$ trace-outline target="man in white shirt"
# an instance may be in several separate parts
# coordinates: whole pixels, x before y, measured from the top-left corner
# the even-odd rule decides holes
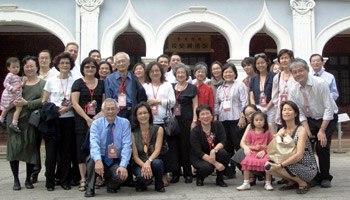
[[[330,146],[333,132],[336,130],[338,108],[330,94],[329,88],[326,82],[320,78],[309,74],[309,68],[306,61],[296,57],[289,66],[289,68],[294,78],[297,82],[291,89],[288,95],[288,99],[289,99],[298,105],[300,114],[300,121],[307,131],[309,138],[315,137],[316,151],[319,161],[319,171],[312,183],[312,185],[320,184],[323,188],[331,187],[331,181],[333,177],[329,174],[330,168]]]
[[[78,56],[79,47],[77,43],[73,42],[70,42],[66,45],[64,53],[65,52],[68,52],[74,61],[75,63]],[[80,71],[80,67],[81,66],[77,65],[76,66],[75,65],[71,71],[73,79],[78,80],[76,79],[82,78],[82,75]],[[52,67],[50,72],[50,76],[49,78],[53,76],[57,76],[59,73],[55,67]]]
[[[177,83],[176,77],[175,76],[173,72],[176,66],[180,63],[181,63],[181,58],[179,54],[175,52],[173,53],[172,54],[170,58],[170,63],[171,69],[172,70],[168,71],[172,73],[169,73],[167,78],[166,79],[168,82],[173,83]],[[192,78],[190,75],[187,81],[187,82],[192,84]]]

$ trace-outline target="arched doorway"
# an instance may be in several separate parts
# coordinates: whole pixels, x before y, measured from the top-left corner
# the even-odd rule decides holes
[[[204,26],[193,25],[191,26],[185,26],[178,29],[170,34],[167,38],[164,44],[164,52],[170,56],[174,51],[180,54],[182,62],[190,66],[193,71],[194,64],[200,61],[207,63],[210,72],[210,64],[215,61],[220,61],[223,65],[229,57],[229,47],[226,39],[221,33],[214,29],[210,27]],[[210,73],[208,75],[210,78]]]
[[[53,57],[63,51],[64,51],[64,45],[59,38],[43,29],[39,28],[35,26],[22,23],[9,23],[0,25],[0,43],[3,48],[0,54],[0,62],[2,67],[0,69],[0,81],[2,83],[7,73],[7,70],[5,66],[6,60],[9,57],[17,57],[21,60],[24,56],[28,55],[37,56],[41,50],[48,49],[51,53]],[[1,89],[3,89],[3,87],[1,83]]]
[[[277,57],[277,47],[276,43],[272,37],[267,34],[263,32],[259,32],[252,37],[249,46],[249,56],[255,57],[254,56],[255,54],[260,53],[265,53],[272,63]]]
[[[146,54],[146,45],[145,41],[142,36],[137,33],[129,26],[127,30],[122,34],[118,36],[114,42],[113,51],[113,55],[114,55],[118,52],[122,51],[128,53],[130,57],[130,63],[129,70],[131,70],[133,66],[137,63],[142,62],[141,57],[144,57]],[[104,55],[104,57],[107,57],[112,55]]]
[[[345,112],[350,112],[345,108],[350,108],[350,29],[347,30],[342,32],[343,33],[338,34],[329,40],[324,47],[322,55],[328,59],[325,65],[325,70],[333,74],[336,80],[339,93],[339,97],[336,104],[340,107],[340,113]],[[344,110],[341,108],[342,106]]]

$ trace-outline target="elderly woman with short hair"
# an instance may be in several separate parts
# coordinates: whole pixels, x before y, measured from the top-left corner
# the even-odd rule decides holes
[[[205,82],[207,75],[207,65],[203,62],[199,62],[195,64],[194,74],[196,78],[196,83],[194,84],[197,88],[199,92],[198,95],[198,106],[204,104],[206,104],[210,106],[213,111],[214,109],[214,98],[213,89],[208,85]]]
[[[197,97],[198,89],[193,85],[186,82],[190,75],[190,68],[182,63],[179,63],[174,70],[175,76],[178,83],[174,83],[173,86],[175,91],[176,103],[174,107],[174,113],[179,123],[180,134],[179,137],[180,162],[183,169],[183,174],[185,179],[185,183],[192,183],[192,172],[191,165],[189,157],[190,145],[190,133],[191,129],[195,127],[197,123],[197,119],[196,110],[198,103]],[[170,182],[175,183],[179,181],[180,171],[173,172],[173,176]]]

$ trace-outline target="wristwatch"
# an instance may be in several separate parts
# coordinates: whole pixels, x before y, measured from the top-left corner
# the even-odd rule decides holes
[[[147,159],[151,162],[154,161],[150,158]]]

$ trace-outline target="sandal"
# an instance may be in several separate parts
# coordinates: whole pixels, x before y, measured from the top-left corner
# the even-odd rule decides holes
[[[98,189],[101,187],[105,186],[105,184],[103,180],[100,176],[98,176],[95,184],[95,188]]]
[[[86,182],[87,181],[80,181],[80,183],[78,187],[78,190],[83,192],[84,191],[86,190],[86,185],[87,187]]]
[[[298,184],[296,183],[292,184],[289,184],[288,186],[288,184],[281,187],[278,189],[281,191],[289,190],[296,189],[298,188]]]
[[[298,187],[298,189],[296,191],[297,194],[305,194],[309,191],[310,187],[309,185],[305,185],[307,186],[302,186]]]

